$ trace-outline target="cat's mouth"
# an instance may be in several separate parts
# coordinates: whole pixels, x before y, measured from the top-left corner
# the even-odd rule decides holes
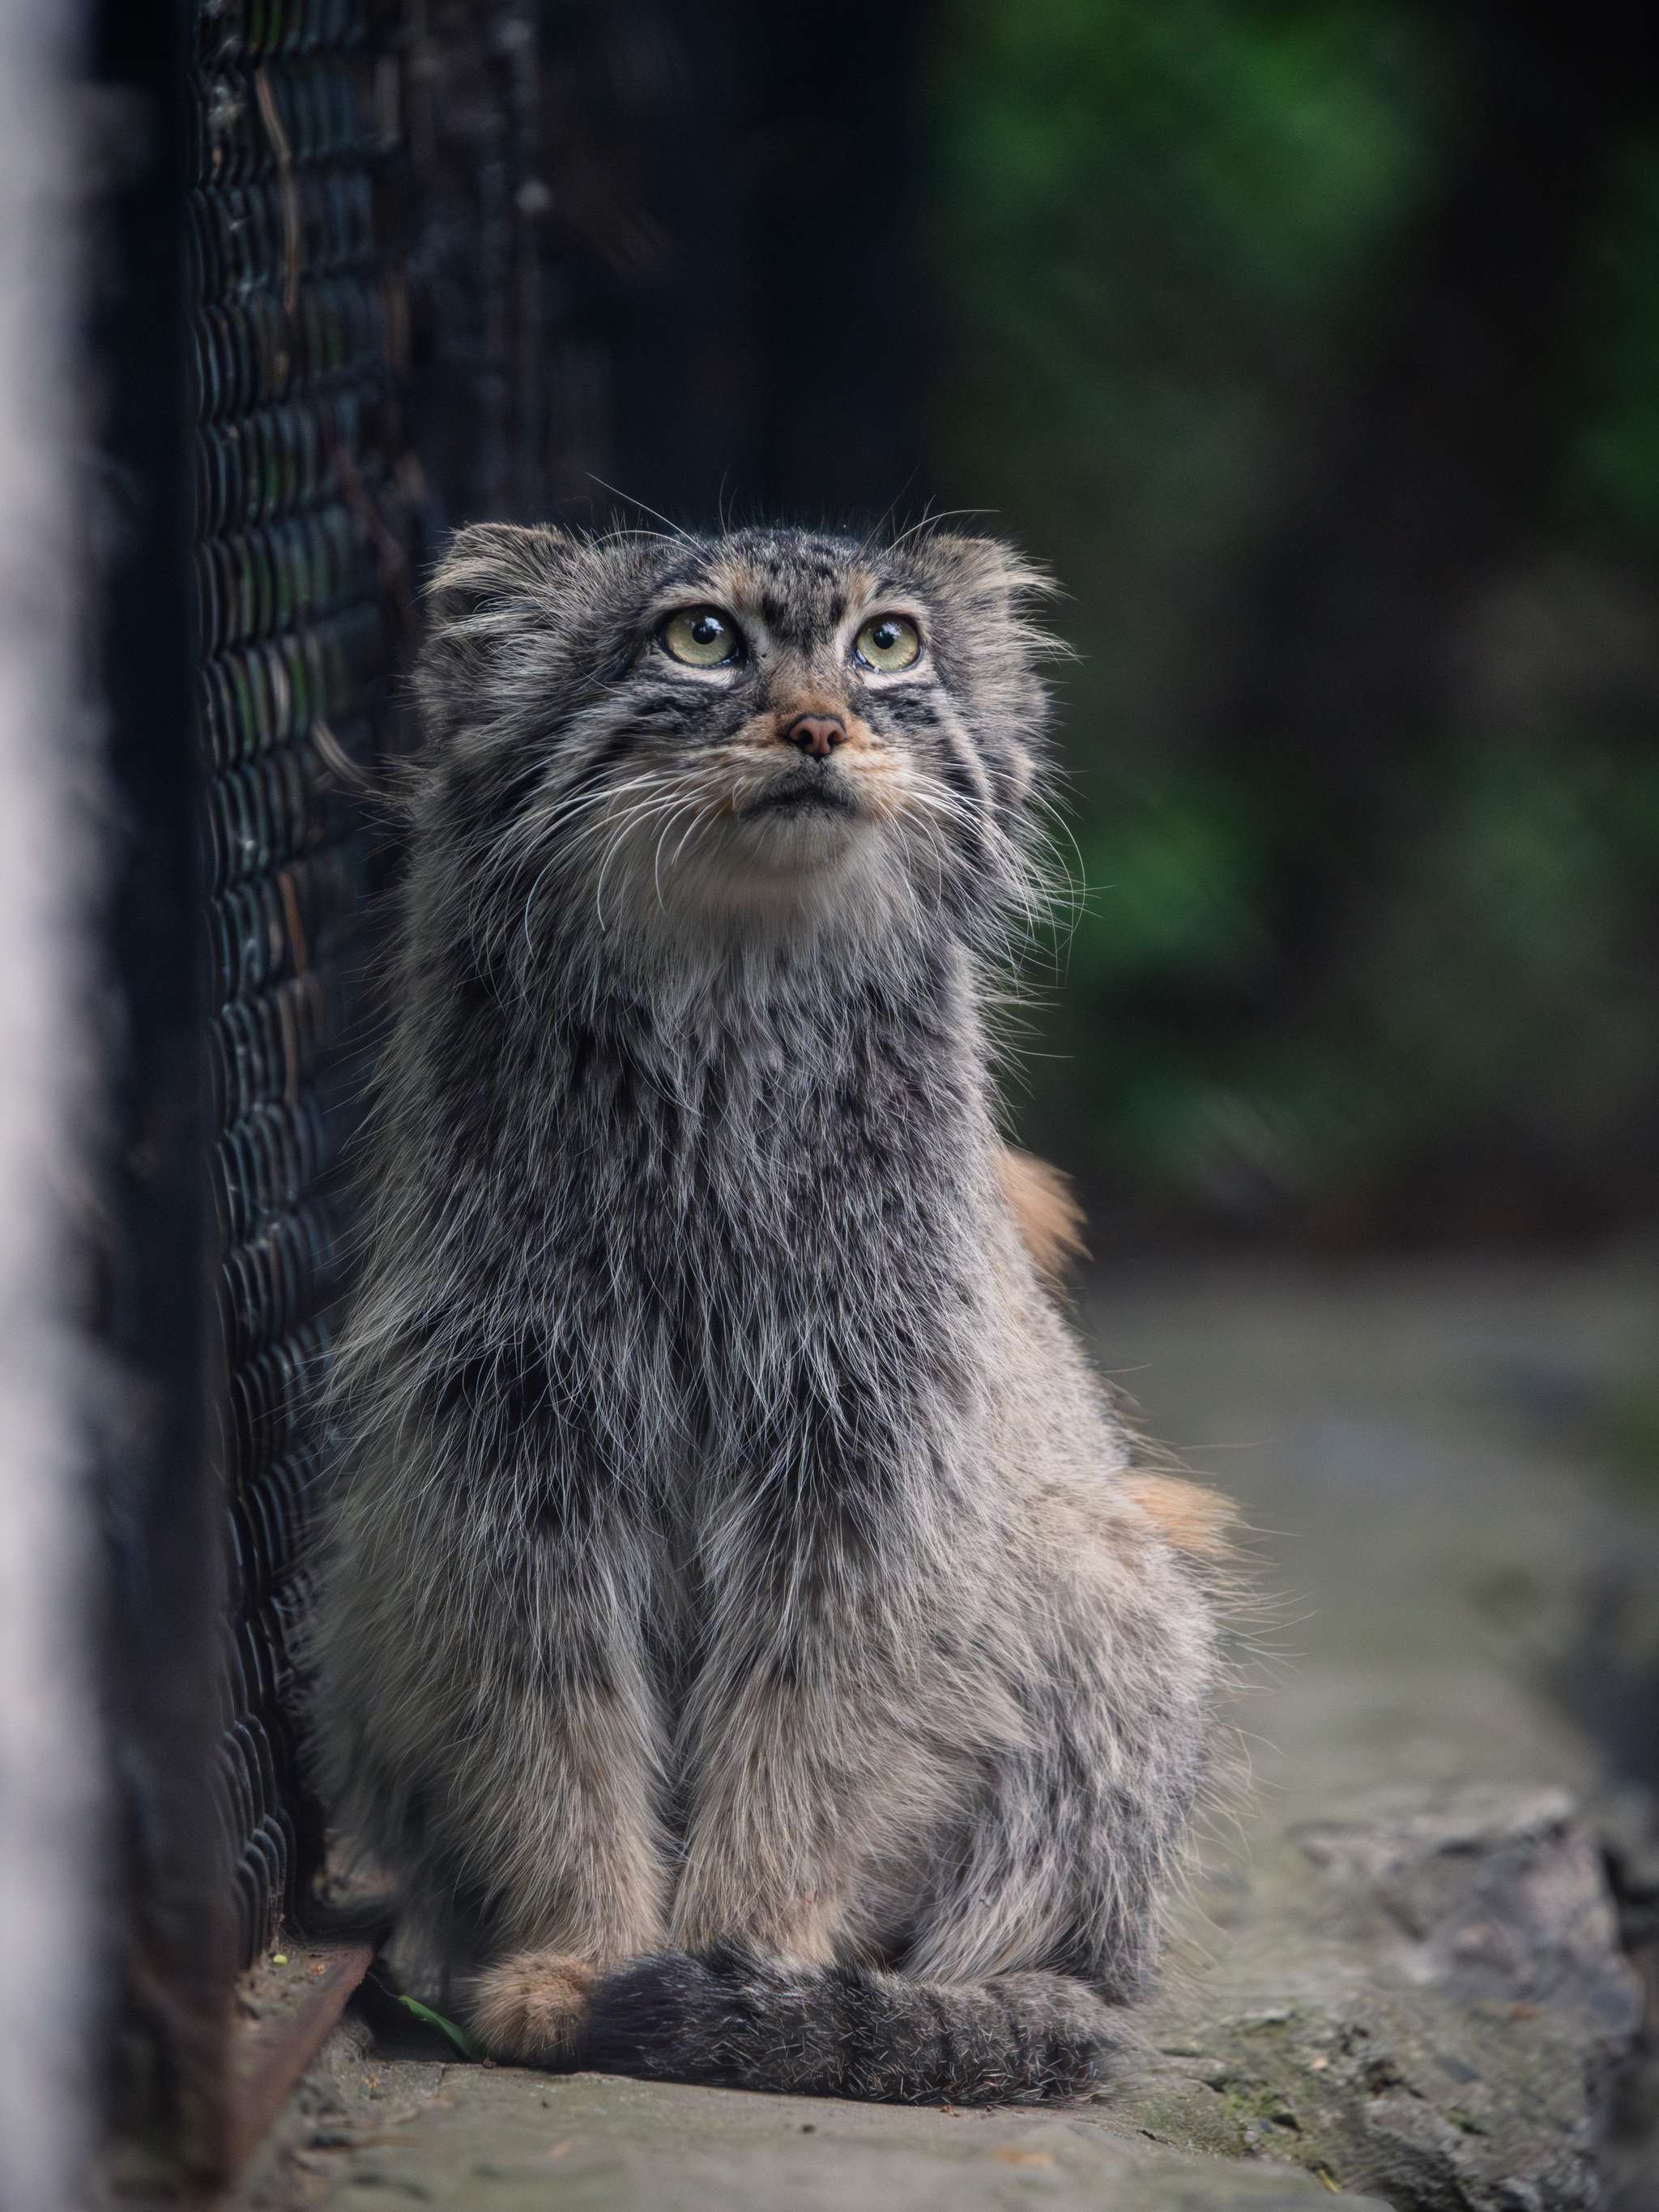
[[[740,818],[749,821],[767,815],[820,812],[856,817],[860,811],[856,799],[841,775],[822,770],[805,769],[775,781],[762,794],[742,809]]]

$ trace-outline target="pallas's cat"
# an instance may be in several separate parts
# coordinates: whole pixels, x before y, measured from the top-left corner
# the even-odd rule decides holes
[[[366,1259],[332,1397],[345,1455],[313,1650],[325,1784],[342,1830],[400,1886],[394,1961],[411,1989],[460,2013],[500,2058],[896,2100],[1036,2100],[1109,2077],[1156,1950],[1160,1899],[1201,1775],[1216,1669],[1213,1500],[1132,1468],[1127,1440],[1032,1255],[1055,1191],[1000,1145],[987,1040],[1000,932],[1028,890],[1028,811],[1044,771],[1030,571],[1004,545],[933,531],[884,547],[778,528],[702,538],[485,526],[462,531],[433,585],[392,1031],[370,1146]]]

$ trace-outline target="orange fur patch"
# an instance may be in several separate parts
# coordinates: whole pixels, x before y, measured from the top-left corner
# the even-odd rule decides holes
[[[1227,1533],[1236,1516],[1231,1502],[1220,1494],[1188,1480],[1134,1468],[1121,1477],[1121,1488],[1140,1506],[1171,1547],[1194,1557],[1212,1561],[1229,1558],[1234,1550]]]
[[[1054,1287],[1062,1285],[1073,1263],[1089,1257],[1082,1233],[1085,1218],[1065,1175],[1048,1163],[1013,1147],[999,1147],[996,1166],[1002,1194],[1038,1273]]]
[[[599,1971],[593,1965],[564,1954],[520,1953],[483,1971],[472,1984],[468,2010],[474,2031],[494,2057],[531,2064],[558,2058],[568,2052],[585,2019]]]

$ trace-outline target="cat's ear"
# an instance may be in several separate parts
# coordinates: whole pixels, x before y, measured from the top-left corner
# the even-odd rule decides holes
[[[1036,639],[1026,625],[1036,604],[1054,596],[1057,589],[1052,579],[1018,548],[1000,539],[930,531],[920,535],[907,556],[936,587],[945,588],[953,600],[997,611],[1019,625],[1028,638]]]
[[[467,526],[458,532],[428,586],[424,595],[429,637],[479,614],[492,605],[546,588],[568,574],[576,554],[577,541],[566,533],[549,526],[531,527],[495,523]]]
[[[1038,665],[1066,652],[1032,619],[1037,605],[1055,593],[1052,580],[1017,548],[996,538],[961,536],[942,532],[924,533],[903,544],[904,559],[933,605],[936,661],[975,732],[979,757],[1001,811],[1010,818],[1024,806],[1041,771],[1051,696],[1037,672]]]
[[[513,640],[545,625],[580,556],[580,541],[556,529],[482,523],[459,530],[425,589],[426,635],[415,670],[416,688],[428,742],[438,747],[467,749],[486,684]]]

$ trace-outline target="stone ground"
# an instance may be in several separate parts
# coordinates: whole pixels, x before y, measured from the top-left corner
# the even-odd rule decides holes
[[[702,2212],[721,2208],[1115,2207],[1115,2212],[1224,2212],[1382,2201],[1407,2212],[1549,2212],[1600,2204],[1659,2212],[1659,2080],[1651,2045],[1659,1861],[1640,1795],[1616,1786],[1606,1753],[1570,1708],[1639,1735],[1659,1615],[1659,1513],[1608,1482],[1659,1374],[1659,1267],[1651,1254],[1576,1265],[1176,1265],[1097,1275],[1079,1309],[1103,1362],[1139,1402],[1143,1425],[1244,1508],[1267,1589],[1254,1691],[1237,1708],[1251,1778],[1231,1816],[1216,1816],[1178,1921],[1165,1988],[1144,2016],[1148,2064],[1137,2085],[1103,2101],[1050,2112],[902,2111],[465,2065],[370,1988],[330,2042],[243,2189],[242,2212],[334,2211],[398,2200],[491,2212]]]

